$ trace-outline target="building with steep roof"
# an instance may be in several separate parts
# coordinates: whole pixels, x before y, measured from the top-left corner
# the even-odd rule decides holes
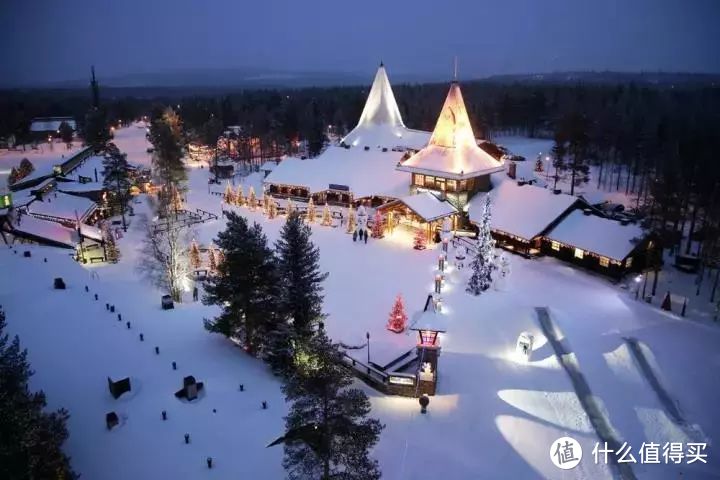
[[[479,147],[472,129],[458,82],[453,80],[428,145],[404,160],[398,165],[397,170],[412,173],[412,190],[431,190],[447,196],[450,201],[460,208],[464,207],[468,201],[476,192],[490,190],[490,174],[504,170],[504,164]]]
[[[411,149],[416,150],[426,146],[430,137],[429,132],[410,129],[405,126],[396,101],[383,63],[381,63],[377,71],[357,126],[341,140],[341,145],[353,147],[385,148],[398,150]]]

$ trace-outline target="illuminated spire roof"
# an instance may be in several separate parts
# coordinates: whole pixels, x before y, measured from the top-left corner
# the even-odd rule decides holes
[[[461,179],[479,176],[503,170],[503,164],[478,146],[469,120],[460,88],[458,83],[454,81],[451,86],[428,145],[405,161],[398,168],[399,170],[420,173],[437,174],[450,178]]]
[[[409,129],[405,127],[384,66],[381,62],[378,69],[357,126],[342,140],[345,144],[354,146],[384,147],[391,148],[402,146],[417,149],[427,144],[428,133]]]

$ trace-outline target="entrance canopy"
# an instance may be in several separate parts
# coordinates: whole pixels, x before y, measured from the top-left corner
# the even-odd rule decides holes
[[[458,210],[446,200],[441,200],[431,193],[426,191],[418,193],[400,198],[377,208],[382,211],[395,208],[401,206],[405,206],[421,219],[425,222],[429,222],[439,220],[457,214]]]

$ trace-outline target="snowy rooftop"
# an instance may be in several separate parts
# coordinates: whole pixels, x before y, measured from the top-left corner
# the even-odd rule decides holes
[[[564,244],[571,245],[596,254],[620,261],[624,260],[636,246],[638,240],[644,237],[644,233],[639,226],[632,224],[625,225],[613,220],[593,215],[585,215],[582,211],[578,210],[573,212],[551,231],[547,235],[551,240],[555,240]]]
[[[478,146],[467,113],[461,91],[457,82],[453,82],[451,86],[428,145],[405,161],[397,169],[404,171],[427,174],[440,174],[448,178],[464,179],[496,172],[503,170],[503,163],[497,160]]]
[[[13,225],[14,230],[38,237],[50,240],[57,243],[64,245],[70,248],[74,248],[79,240],[77,232],[74,229],[66,227],[56,222],[44,220],[27,215],[23,215],[19,225]]]
[[[449,216],[458,212],[454,206],[445,200],[439,200],[436,196],[426,191],[403,197],[394,202],[385,205],[388,206],[398,203],[403,203],[414,212],[426,221],[430,221]]]
[[[98,204],[88,199],[59,192],[52,194],[46,195],[43,201],[36,201],[31,203],[28,207],[28,213],[32,215],[38,215],[73,221],[78,218],[82,221],[92,213],[96,208]]]
[[[575,203],[578,199],[572,196],[564,194],[554,194],[551,190],[529,185],[518,186],[514,181],[504,180],[490,192],[492,202],[491,207],[491,222],[492,228],[530,240],[539,235],[554,221]],[[479,194],[472,199],[469,206],[469,217],[472,222],[479,222],[481,218],[485,195]]]
[[[85,237],[99,242],[103,241],[103,236],[101,231],[99,228],[84,223],[80,223],[80,234]]]
[[[394,170],[403,153],[390,151],[384,152],[378,149],[365,150],[358,148],[347,148],[331,146],[316,158],[304,160],[289,157],[284,160],[269,174],[264,183],[282,184],[308,187],[312,193],[328,190],[330,184],[347,185],[356,198],[378,195],[398,198],[407,193],[409,186],[408,175]]]
[[[75,168],[65,174],[65,178],[76,180],[78,180],[80,176],[90,178],[95,180],[95,171],[97,171],[98,182],[102,182],[104,178],[102,174],[104,169],[102,156],[90,156]]]
[[[391,87],[384,65],[382,63],[377,71],[371,88],[358,124],[351,132],[342,139],[345,144],[360,147],[364,146],[393,148],[398,147],[417,149],[421,148],[427,144],[430,137],[429,132],[408,129],[404,124]]]

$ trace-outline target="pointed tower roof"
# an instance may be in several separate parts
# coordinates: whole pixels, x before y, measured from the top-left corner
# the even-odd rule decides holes
[[[474,177],[499,171],[503,169],[503,164],[478,146],[472,129],[458,82],[453,80],[428,145],[399,165],[398,170],[438,175],[448,178],[462,179]]]
[[[376,74],[357,126],[342,140],[345,144],[353,146],[388,147],[404,146],[414,148],[419,148],[425,145],[428,137],[427,133],[409,129],[405,127],[383,63],[381,62]]]

